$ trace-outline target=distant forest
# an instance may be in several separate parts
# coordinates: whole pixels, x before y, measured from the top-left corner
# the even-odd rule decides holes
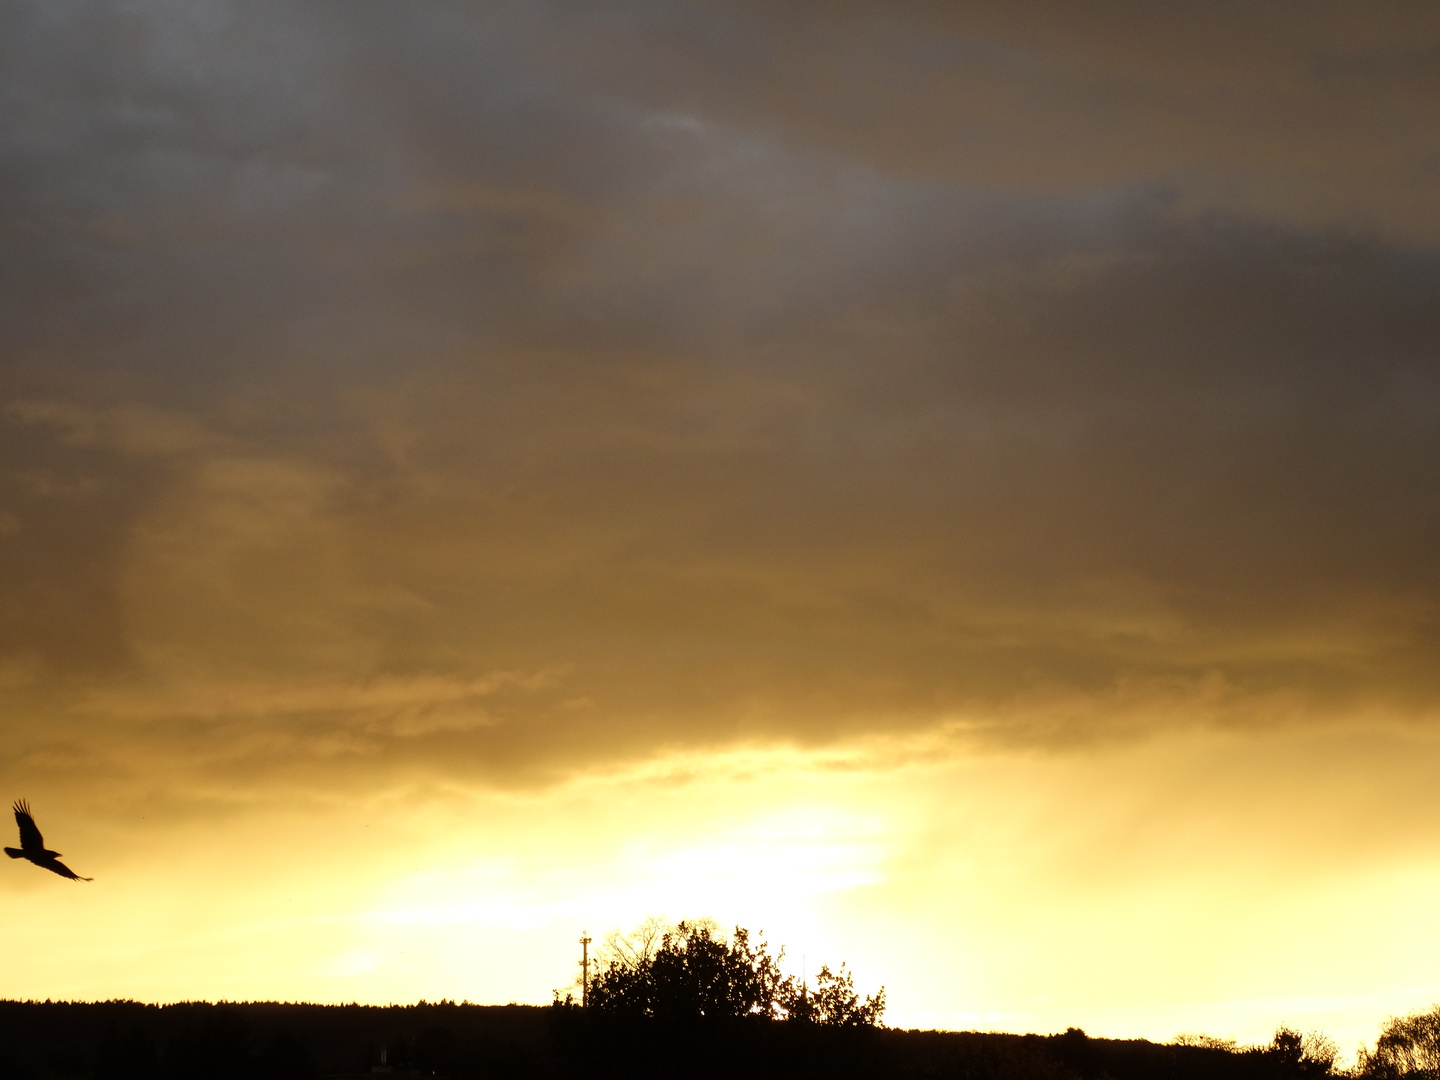
[[[480,1080],[587,1078],[923,1078],[966,1080],[1313,1080],[1334,1075],[1333,1061],[1310,1054],[1309,1040],[1283,1029],[1269,1046],[1242,1049],[1216,1040],[1190,1039],[1171,1044],[1091,1038],[1078,1029],[1051,1036],[909,1031],[872,1027],[838,1027],[754,1018],[735,1020],[657,1020],[626,1018],[573,1006],[479,1006],[445,1001],[393,1007],[257,1003],[185,1003],[160,1006],[131,1002],[69,1003],[0,1001],[0,1076],[7,1080],[323,1080],[379,1080],[420,1077]],[[1434,1054],[1427,1061],[1373,1060],[1364,1075],[1379,1079],[1435,1077]]]
[[[630,935],[612,934],[599,952],[594,976],[579,991],[557,992],[552,1006],[483,1006],[447,1001],[390,1006],[191,1002],[159,1006],[127,1001],[92,1003],[0,1001],[0,1080],[328,1080],[563,1078],[955,1078],[959,1080],[1312,1080],[1349,1075],[1357,1080],[1437,1080],[1440,1076],[1440,1007],[1387,1022],[1373,1052],[1362,1052],[1353,1070],[1337,1070],[1335,1044],[1323,1036],[1281,1028],[1267,1046],[1247,1047],[1205,1036],[1181,1036],[1171,1043],[1093,1038],[1076,1028],[1051,1036],[897,1030],[881,1026],[885,992],[861,998],[848,971],[822,968],[812,987],[780,972],[779,959],[742,929],[727,938],[706,921],[667,926],[652,922]]]

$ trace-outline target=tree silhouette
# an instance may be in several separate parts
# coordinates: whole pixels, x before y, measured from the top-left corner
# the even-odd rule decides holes
[[[788,980],[782,990],[782,1005],[787,1016],[798,1020],[833,1026],[855,1027],[877,1025],[885,1007],[885,991],[883,987],[874,995],[861,999],[855,989],[852,975],[843,963],[836,973],[824,965],[816,977],[816,986],[813,992]]]
[[[1427,1011],[1414,1013],[1404,1017],[1391,1017],[1383,1028],[1374,1052],[1368,1052],[1362,1047],[1358,1056],[1356,1072],[1360,1075],[1378,1080],[1397,1080],[1404,1077],[1440,1077],[1440,1005],[1434,1005]]]
[[[1262,1059],[1272,1075],[1300,1078],[1317,1078],[1332,1074],[1338,1048],[1332,1040],[1317,1032],[1303,1034],[1282,1025],[1276,1032],[1271,1045],[1252,1051]]]
[[[670,1021],[693,1020],[733,1020],[747,1017],[785,1019],[834,1026],[877,1026],[884,1009],[884,990],[862,1000],[855,991],[852,974],[842,965],[836,973],[823,966],[813,991],[779,969],[784,950],[772,956],[766,941],[753,942],[749,931],[738,926],[728,942],[712,920],[683,921],[671,928],[652,918],[630,935],[609,934],[601,968],[589,985],[589,1005],[600,1012]]]

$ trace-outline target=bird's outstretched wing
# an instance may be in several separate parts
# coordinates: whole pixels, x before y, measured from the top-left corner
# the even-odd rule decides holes
[[[31,815],[27,802],[22,799],[16,801],[13,808],[19,831],[21,846],[26,852],[41,852],[45,850],[42,836]]]
[[[68,879],[78,881],[92,881],[92,878],[83,877],[75,873],[57,859],[50,858],[42,860],[35,860],[36,865],[40,866]]]

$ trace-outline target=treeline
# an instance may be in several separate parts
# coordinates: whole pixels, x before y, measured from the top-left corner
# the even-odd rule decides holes
[[[1316,1042],[1284,1030],[1266,1047],[1241,1049],[1203,1038],[1173,1044],[1091,1038],[1077,1029],[1053,1036],[906,1031],[871,1026],[784,1022],[762,1017],[660,1019],[572,1006],[481,1006],[443,1002],[391,1007],[252,1003],[188,1003],[160,1006],[120,1001],[99,1003],[0,1002],[0,1079],[13,1080],[389,1080],[426,1077],[448,1080],[568,1080],[572,1078],[732,1078],[952,1080],[1314,1080],[1334,1074],[1333,1060],[1315,1056]],[[1365,1058],[1376,1080],[1397,1080],[1415,1073],[1393,1046]],[[1420,1056],[1415,1064],[1433,1070],[1436,1058]]]
[[[1322,1035],[1281,1028],[1265,1046],[1245,1047],[1207,1036],[1181,1036],[1169,1044],[1092,1038],[1076,1028],[1053,1036],[907,1031],[883,1028],[885,992],[861,996],[847,967],[822,967],[812,980],[799,980],[781,970],[782,955],[742,928],[727,936],[712,921],[694,920],[672,926],[652,920],[631,934],[609,934],[579,1002],[574,989],[556,993],[552,1006],[480,1006],[448,1001],[393,1007],[197,1002],[157,1006],[133,1002],[69,1003],[0,1001],[0,1080],[439,1080],[634,1080],[676,1078],[977,1080],[1440,1080],[1440,1006],[1387,1022],[1373,1051],[1362,1050],[1353,1069],[1337,1069],[1337,1046]]]
[[[444,1002],[391,1006],[187,1002],[160,1006],[129,1001],[89,1003],[0,1001],[0,1080],[321,1080],[324,1076],[384,1080],[388,1077],[510,1078],[559,1076],[551,1049],[551,1009],[534,1006],[481,1006]]]

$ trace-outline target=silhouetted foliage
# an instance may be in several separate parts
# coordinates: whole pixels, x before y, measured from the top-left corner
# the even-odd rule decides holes
[[[683,921],[671,928],[651,919],[630,935],[610,934],[602,967],[589,986],[589,1003],[596,1011],[665,1021],[763,1019],[789,1019],[833,1026],[856,1027],[878,1025],[884,1009],[884,990],[862,1000],[855,990],[852,976],[843,964],[837,972],[822,966],[813,990],[780,971],[783,952],[772,957],[765,941],[752,942],[749,931],[738,926],[728,942],[709,920]]]
[[[599,970],[589,985],[589,1010],[578,1009],[572,996],[556,1000],[554,1032],[561,1063],[570,1075],[594,1077],[746,1077],[824,1075],[831,1079],[885,1074],[874,1037],[884,1008],[884,992],[861,1000],[848,970],[823,968],[812,989],[780,969],[783,953],[771,954],[768,944],[739,926],[728,938],[710,920],[690,920],[671,927],[653,918],[628,935],[610,933],[599,957]]]
[[[1318,1033],[1302,1034],[1285,1026],[1277,1030],[1270,1046],[1245,1051],[1264,1062],[1266,1072],[1273,1077],[1314,1078],[1327,1076],[1332,1073],[1338,1050],[1333,1041]]]
[[[91,1004],[0,1002],[0,1080],[60,1080],[95,1077],[105,1080],[227,1080],[319,1080],[323,1077],[363,1077],[367,1080],[428,1076],[458,1080],[556,1076],[547,1009],[517,1006],[485,1007],[439,1003],[397,1007],[182,1003],[162,1007],[131,1002],[108,1002]],[[382,1049],[388,1055],[383,1074],[375,1072]]]
[[[1440,1005],[1433,1005],[1429,1010],[1389,1019],[1383,1029],[1373,1053],[1362,1048],[1358,1057],[1356,1072],[1361,1076],[1378,1080],[1396,1080],[1401,1077],[1426,1078],[1432,1080],[1440,1076]]]
[[[665,1020],[732,1019],[749,1016],[770,1017],[782,1009],[789,981],[779,972],[778,957],[771,957],[764,942],[752,945],[747,931],[738,927],[728,944],[707,921],[684,922],[664,931],[652,949],[648,940],[641,949],[627,952],[613,951],[608,963],[590,984],[589,999],[592,1009]]]
[[[843,963],[838,972],[831,972],[828,966],[822,966],[816,978],[814,991],[787,979],[779,990],[779,1000],[784,1013],[791,1019],[831,1026],[858,1027],[878,1025],[885,1008],[885,991],[883,987],[874,995],[861,999],[855,990],[852,976]]]
[[[1284,1029],[1265,1047],[1240,1048],[1221,1040],[1189,1035],[1173,1044],[1091,1038],[1077,1028],[1055,1036],[902,1031],[860,1024],[795,1022],[736,1008],[722,1016],[683,1013],[678,1020],[561,1005],[549,1009],[523,1006],[484,1007],[443,1002],[391,1007],[184,1003],[160,1007],[131,1002],[85,1004],[0,1002],[0,1080],[205,1080],[228,1077],[266,1080],[564,1080],[571,1078],[805,1080],[1290,1080],[1333,1073],[1333,1043]],[[1392,1020],[1370,1061],[1397,1060],[1394,1075],[1418,1079],[1431,1067],[1423,1055],[1404,1060],[1398,1037],[1422,1045],[1425,1025]],[[712,927],[707,935],[695,932],[694,980],[713,995],[718,941],[733,961],[736,941],[720,942]],[[739,953],[741,959],[764,951],[747,937]],[[651,958],[662,953],[663,933],[652,943]]]

